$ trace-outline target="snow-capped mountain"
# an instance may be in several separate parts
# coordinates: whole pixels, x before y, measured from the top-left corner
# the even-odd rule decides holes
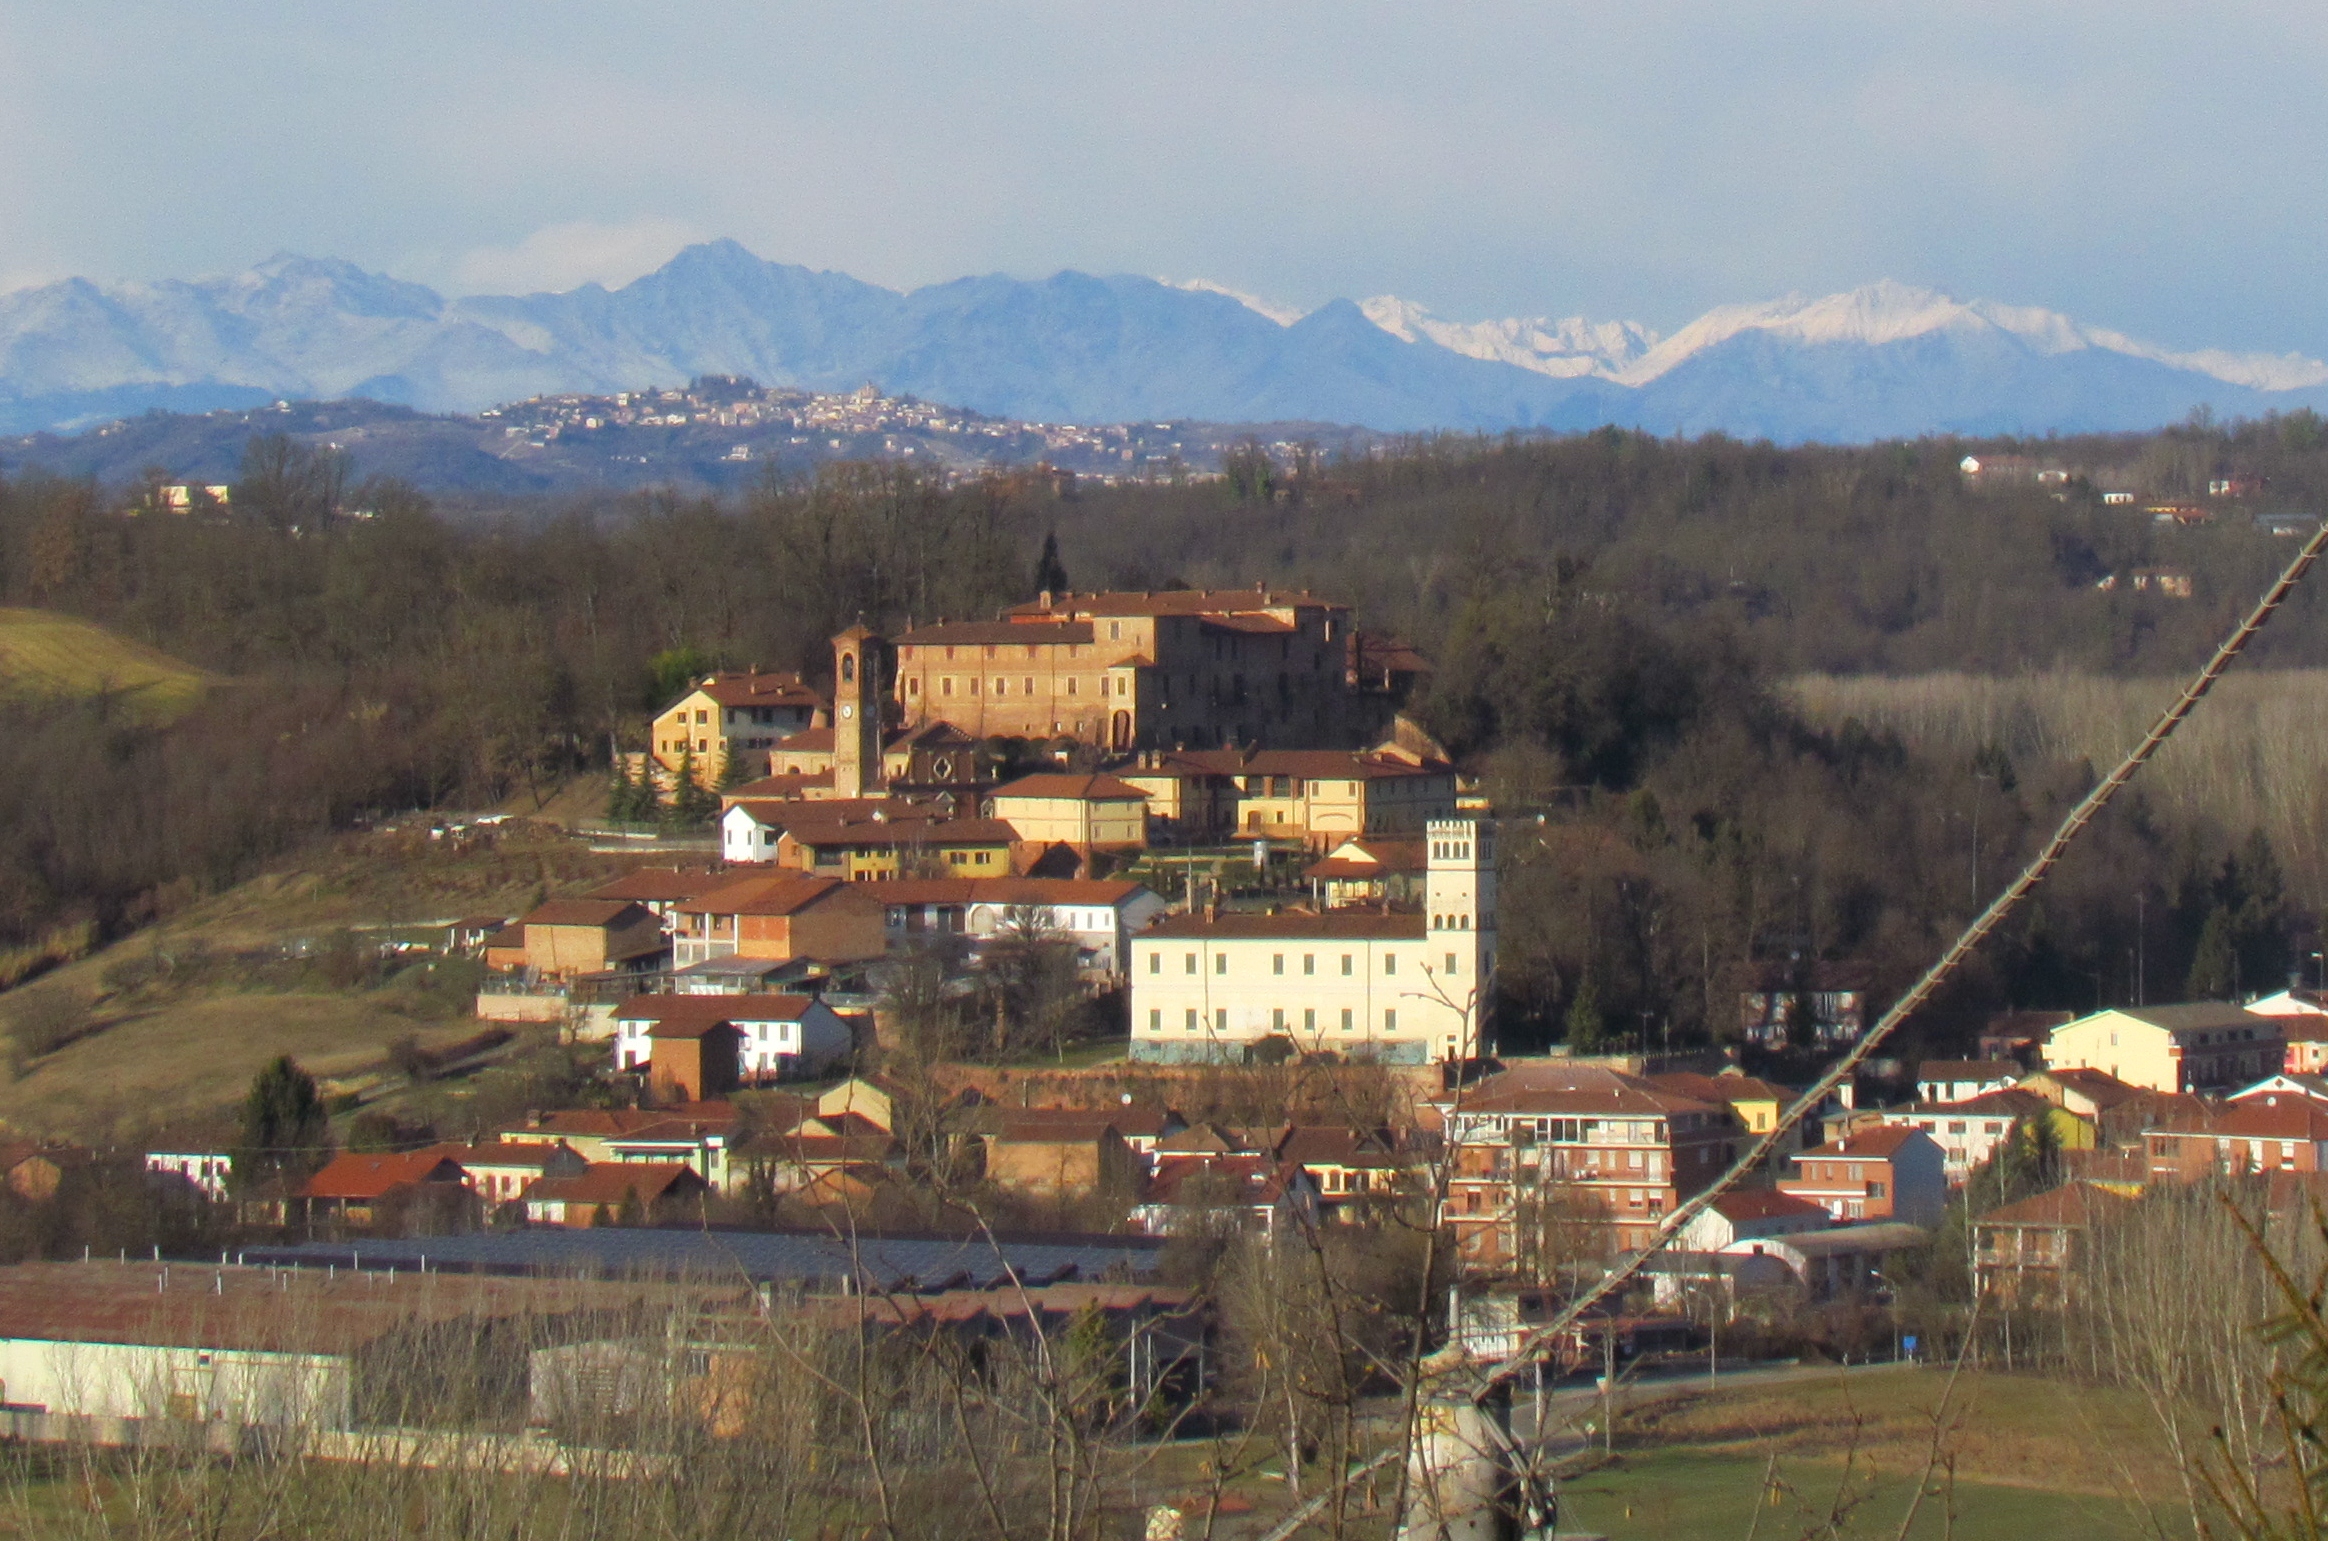
[[[1385,331],[1406,341],[1424,340],[1471,358],[1511,364],[1561,379],[1589,375],[1615,380],[1659,341],[1656,333],[1632,321],[1595,322],[1581,317],[1558,319],[1535,317],[1464,323],[1447,322],[1417,304],[1384,294],[1361,302],[1362,313]]]
[[[1393,295],[1303,312],[1215,284],[1061,273],[1044,280],[974,277],[903,293],[834,273],[764,261],[731,241],[689,247],[661,269],[620,288],[456,299],[338,262],[283,255],[223,279],[101,285],[77,278],[0,295],[0,429],[68,428],[157,407],[200,411],[288,397],[366,396],[438,411],[466,411],[539,394],[675,385],[699,374],[746,374],[773,385],[846,390],[864,382],[1001,416],[1056,423],[1198,418],[1220,422],[1318,420],[1397,430],[1637,426],[1654,430],[1845,441],[1913,434],[2141,428],[2180,418],[2201,404],[2229,416],[2328,404],[2328,364],[2304,356],[2169,350],[2043,310],[1971,301],[1887,281],[1839,295],[1720,307],[1665,337],[1633,322],[1541,317],[1454,323]]]

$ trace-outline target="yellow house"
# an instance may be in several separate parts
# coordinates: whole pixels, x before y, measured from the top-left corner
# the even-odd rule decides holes
[[[1080,851],[1145,849],[1147,792],[1109,774],[1052,774],[1028,775],[996,789],[987,800],[991,816],[1009,821],[1024,843],[1047,845],[1065,843]]]
[[[1247,759],[1239,779],[1236,832],[1241,836],[1300,841],[1322,851],[1356,835],[1421,834],[1428,822],[1455,814],[1455,774],[1452,765],[1388,746],[1370,751],[1288,750],[1256,752]]]
[[[654,718],[650,753],[665,772],[675,772],[691,758],[698,780],[713,786],[725,776],[730,754],[751,755],[750,769],[757,773],[765,767],[767,753],[783,739],[814,726],[825,710],[824,698],[795,674],[748,673],[709,674]]]
[[[2284,1050],[2281,1022],[2222,1002],[2104,1009],[2053,1029],[2042,1051],[2048,1070],[2096,1069],[2132,1086],[2172,1093],[2220,1090],[2246,1085],[2280,1071]]]
[[[776,863],[820,875],[856,881],[892,879],[904,876],[996,877],[1010,875],[1012,850],[1019,840],[1013,824],[996,818],[952,819],[930,816],[891,817],[878,808],[868,815],[846,814],[830,821],[804,821],[792,824],[782,834],[776,847]]]

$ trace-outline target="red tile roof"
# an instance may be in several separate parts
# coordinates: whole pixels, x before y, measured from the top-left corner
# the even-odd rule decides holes
[[[578,897],[590,900],[642,902],[668,902],[687,899],[732,880],[729,875],[707,869],[682,869],[670,867],[640,867],[590,889]]]
[[[1118,905],[1145,891],[1143,885],[1129,880],[1044,878],[1000,878],[899,879],[881,882],[876,895],[889,905],[978,904],[1077,905]]]
[[[1734,1222],[1787,1217],[1826,1217],[1827,1212],[1823,1206],[1794,1195],[1770,1189],[1734,1189],[1717,1198],[1710,1207],[1725,1218]]]
[[[1046,622],[1038,619],[1018,622],[948,622],[919,627],[898,637],[898,646],[1029,644],[1046,645],[1093,642],[1093,628],[1089,622],[1060,621]]]
[[[988,793],[991,798],[1038,798],[1100,801],[1147,800],[1149,793],[1111,775],[1103,774],[1038,773],[1019,778]]]
[[[426,1182],[460,1183],[466,1175],[458,1163],[435,1149],[403,1153],[341,1153],[299,1186],[297,1196],[309,1199],[361,1201],[378,1199],[394,1189]]]
[[[2071,1182],[1979,1215],[1975,1223],[1982,1226],[2083,1227],[2124,1211],[2132,1201],[2088,1182]]]
[[[640,1204],[652,1203],[673,1193],[704,1189],[709,1185],[689,1166],[679,1163],[618,1163],[590,1163],[583,1172],[569,1176],[545,1177],[528,1186],[523,1196],[526,1201],[557,1201],[572,1205],[603,1205],[616,1209],[635,1193]]]
[[[1143,934],[1144,938],[1178,939],[1189,938],[1319,940],[1424,940],[1428,934],[1426,917],[1417,913],[1387,913],[1353,910],[1339,910],[1327,912],[1287,911],[1274,914],[1235,912],[1212,916],[1189,914],[1163,916]]]
[[[759,707],[786,706],[818,708],[826,704],[822,694],[804,683],[799,674],[765,674],[754,672],[717,673],[685,691],[665,707],[666,711],[700,691],[722,707]]]
[[[616,899],[575,898],[548,901],[519,918],[519,925],[571,926],[613,929],[653,920],[652,913],[632,902]]]
[[[1930,1139],[1921,1131],[1910,1127],[1888,1125],[1862,1129],[1840,1140],[1832,1141],[1803,1151],[1795,1159],[1825,1158],[1890,1159],[1911,1139]]]
[[[851,886],[838,879],[800,875],[765,875],[741,878],[678,904],[675,908],[688,914],[782,916],[795,914]]]
[[[658,994],[633,997],[616,1007],[612,1018],[617,1022],[647,1022],[655,1024],[654,1036],[671,1036],[689,1032],[698,1033],[723,1023],[797,1022],[815,1004],[814,997],[777,993],[714,994]]]

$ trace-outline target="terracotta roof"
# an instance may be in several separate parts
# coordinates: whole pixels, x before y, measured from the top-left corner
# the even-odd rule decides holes
[[[886,1132],[871,1130],[863,1133],[837,1134],[763,1133],[737,1147],[736,1155],[749,1159],[769,1159],[799,1166],[849,1166],[884,1163],[897,1154],[899,1148],[894,1138]]]
[[[1292,634],[1299,629],[1291,622],[1270,614],[1206,614],[1200,615],[1199,626],[1204,629],[1243,634],[1274,635]]]
[[[2235,1138],[2328,1141],[2328,1110],[2306,1097],[2291,1092],[2264,1096],[2233,1103],[2206,1113],[2178,1117],[2160,1125],[2157,1132]]]
[[[2238,1028],[2270,1029],[2269,1036],[2276,1038],[2281,1024],[2280,1019],[2250,1013],[2237,1006],[2223,1003],[2201,1002],[2155,1006],[2107,1008],[2110,1012],[2176,1033]]]
[[[722,1099],[679,1104],[663,1109],[565,1109],[542,1113],[530,1129],[504,1131],[509,1134],[553,1134],[603,1138],[624,1136],[674,1118],[685,1118],[717,1128],[733,1128],[740,1118],[734,1105]]]
[[[1920,1101],[1911,1104],[1909,1111],[1922,1115],[2023,1118],[2053,1106],[2051,1102],[2035,1093],[2015,1088],[2002,1088],[1956,1102]]]
[[[439,1155],[457,1162],[465,1169],[481,1167],[523,1167],[540,1170],[573,1156],[572,1149],[561,1142],[543,1143],[513,1143],[495,1141],[470,1144],[447,1142],[429,1146],[415,1155]]]
[[[347,1354],[387,1334],[435,1322],[612,1311],[628,1305],[689,1298],[664,1286],[577,1279],[517,1279],[468,1274],[368,1272],[359,1280],[349,1271],[131,1262],[26,1263],[0,1269],[0,1338],[181,1347],[217,1350]]]
[[[374,1200],[396,1188],[426,1182],[460,1183],[465,1175],[457,1162],[434,1149],[404,1153],[341,1153],[298,1187],[298,1196],[310,1199]]]
[[[1043,645],[1093,642],[1093,627],[1087,622],[1034,620],[1021,622],[948,622],[919,627],[898,637],[898,646],[1026,644]]]
[[[776,916],[792,915],[850,886],[838,879],[804,875],[762,876],[733,879],[728,884],[679,903],[678,910],[692,914]]]
[[[2099,1069],[2076,1067],[2046,1070],[2038,1074],[2067,1089],[2074,1090],[2104,1111],[2141,1097],[2145,1090],[2131,1085]]]
[[[813,847],[858,846],[881,848],[903,845],[972,845],[1017,844],[1018,830],[1006,820],[991,818],[949,818],[933,814],[881,819],[851,819],[817,822],[804,817],[787,829],[787,837],[798,844]],[[811,803],[803,806],[813,809],[821,805]]]
[[[1143,885],[1130,880],[1042,878],[901,879],[881,882],[876,895],[889,905],[967,904],[1118,905],[1145,891]]]
[[[519,918],[519,925],[574,926],[601,928],[616,928],[654,919],[651,913],[633,902],[617,899],[574,898],[548,901]]]
[[[1236,912],[1209,917],[1201,914],[1166,915],[1142,934],[1143,939],[1170,939],[1189,938],[1319,940],[1424,940],[1428,934],[1426,917],[1418,913],[1385,913],[1348,909],[1325,912],[1285,911],[1273,915]]]
[[[698,693],[705,694],[722,707],[759,707],[782,706],[822,707],[825,703],[823,695],[805,683],[798,674],[732,672],[715,674],[685,691],[666,705],[664,712]]]
[[[1796,1094],[1788,1088],[1744,1075],[1705,1075],[1692,1072],[1660,1072],[1643,1077],[1660,1088],[1710,1104],[1729,1104],[1746,1101],[1774,1101],[1783,1105],[1791,1102]]]
[[[1976,1221],[1978,1225],[2053,1227],[2082,1227],[2124,1211],[2131,1201],[2087,1182],[2071,1182],[1979,1215]]]
[[[1840,1140],[1832,1141],[1803,1151],[1794,1159],[1823,1158],[1889,1159],[1911,1139],[1930,1139],[1922,1131],[1903,1125],[1885,1125],[1862,1129]]]
[[[1265,750],[1253,752],[1239,774],[1281,775],[1309,780],[1369,780],[1453,775],[1453,766],[1437,760],[1419,760],[1377,751]]]
[[[1111,1134],[1121,1134],[1106,1114],[1088,1114],[1072,1120],[1058,1119],[1033,1120],[1014,1116],[1006,1119],[993,1137],[997,1142],[1015,1144],[1087,1144],[1099,1141]]]
[[[1774,1189],[1733,1189],[1715,1200],[1710,1207],[1717,1213],[1734,1222],[1797,1216],[1826,1218],[1828,1212],[1817,1203]]]
[[[593,900],[644,902],[667,902],[687,899],[730,880],[728,875],[706,869],[682,869],[670,867],[640,867],[588,890],[580,897]]]
[[[1711,1113],[1719,1106],[1663,1089],[1651,1081],[1594,1066],[1548,1062],[1527,1065],[1484,1078],[1463,1096],[1459,1110],[1462,1115],[1537,1114],[1579,1115],[1588,1113],[1651,1116],[1679,1113]]]
[[[708,1184],[689,1166],[679,1163],[601,1163],[590,1163],[582,1172],[569,1176],[545,1177],[528,1186],[523,1196],[526,1201],[561,1201],[568,1204],[594,1204],[617,1208],[635,1193],[640,1203],[651,1203],[677,1190],[708,1188]]]
[[[1148,1183],[1144,1203],[1168,1205],[1182,1203],[1189,1185],[1210,1178],[1219,1184],[1226,1202],[1243,1205],[1271,1203],[1280,1197],[1301,1167],[1259,1154],[1235,1154],[1161,1157]]]
[[[736,994],[657,994],[632,997],[616,1007],[612,1018],[618,1022],[652,1022],[659,1030],[652,1036],[667,1036],[661,1029],[702,1031],[721,1023],[750,1023],[800,1020],[815,1003],[811,996],[777,993],[744,993]]]
[[[1022,777],[995,789],[988,795],[993,798],[1070,798],[1085,801],[1145,800],[1151,794],[1111,775],[1099,774],[1038,773]]]
[[[773,775],[744,783],[722,794],[722,802],[728,804],[772,801],[785,802],[801,800],[814,791],[829,790],[833,785],[834,773],[830,768],[820,771],[798,772]]]

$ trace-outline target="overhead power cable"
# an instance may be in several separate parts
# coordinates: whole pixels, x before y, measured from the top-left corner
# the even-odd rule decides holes
[[[1488,1373],[1474,1395],[1482,1397],[1529,1371],[1537,1359],[1591,1308],[1623,1288],[1697,1216],[1755,1172],[1782,1141],[1871,1055],[1904,1019],[1925,1005],[1982,941],[1998,928],[2047,876],[2071,844],[2154,755],[2262,629],[2328,545],[2328,522],[2323,522],[2251,612],[2116,768],[2071,809],[2042,850],[1902,997],[1837,1060],[1716,1183],[1667,1214],[1650,1244],[1622,1263],[1519,1344],[1512,1356]]]

